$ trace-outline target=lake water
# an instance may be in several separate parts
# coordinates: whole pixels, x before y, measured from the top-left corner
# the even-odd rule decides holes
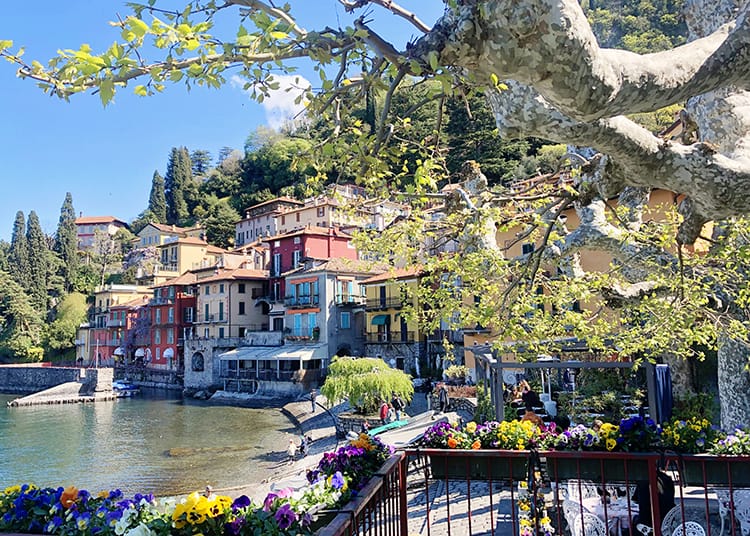
[[[17,396],[0,394],[0,488],[30,482],[43,487],[74,486],[95,493],[118,488],[129,495],[138,492],[164,496],[188,493],[212,485],[217,491],[260,481],[272,473],[294,429],[288,419],[277,409],[256,409],[212,405],[208,403],[171,398],[159,392],[149,392],[140,396],[108,402],[7,408],[6,402]]]

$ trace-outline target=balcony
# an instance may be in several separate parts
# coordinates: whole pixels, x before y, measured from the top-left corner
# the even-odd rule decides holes
[[[366,310],[372,310],[394,308],[400,308],[403,306],[403,302],[402,298],[398,297],[390,297],[388,298],[381,298],[373,299],[371,298],[366,300]]]
[[[366,333],[366,342],[370,344],[385,343],[414,343],[416,338],[416,333],[412,331],[393,331],[395,332],[373,333]]]
[[[316,306],[319,304],[320,298],[318,294],[314,295],[288,296],[284,298],[284,303],[286,307],[295,308],[300,308],[305,307]]]
[[[210,323],[222,323],[226,321],[226,316],[222,314],[210,314],[208,315],[197,315],[195,323],[201,324]]]
[[[361,305],[365,304],[367,300],[365,296],[352,295],[348,294],[338,294],[335,298],[336,305]]]
[[[106,327],[123,327],[126,325],[126,321],[123,319],[118,319],[111,319],[107,320],[106,325]]]
[[[153,298],[149,301],[149,305],[153,306],[166,305],[173,305],[174,303],[174,299],[169,297],[156,297],[158,298]]]

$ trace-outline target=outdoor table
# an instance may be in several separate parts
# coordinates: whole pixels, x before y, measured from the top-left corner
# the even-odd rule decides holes
[[[605,506],[602,502],[601,497],[590,497],[582,500],[583,506],[607,523],[610,534],[629,533],[630,526],[632,517],[638,514],[638,504],[630,500],[630,508],[628,508],[628,502],[626,498],[618,499],[611,499],[606,506],[606,520],[605,517]]]

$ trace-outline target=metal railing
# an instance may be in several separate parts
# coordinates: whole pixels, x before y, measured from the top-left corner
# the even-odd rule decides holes
[[[679,455],[672,453],[641,453],[424,449],[408,448],[391,458],[355,501],[347,505],[317,534],[327,536],[384,534],[405,536],[418,535],[474,536],[518,534],[523,523],[530,523],[531,534],[544,534],[543,526],[546,522],[556,535],[573,536],[588,534],[592,525],[601,526],[600,534],[643,536],[651,526],[652,536],[688,534],[741,536],[750,523],[745,513],[750,506],[750,456]],[[669,480],[674,484],[673,503],[658,494],[657,489],[670,490]],[[657,477],[657,468],[664,468],[664,476]]]
[[[403,331],[393,331],[395,332],[375,333],[366,333],[366,341],[369,343],[411,343],[415,342],[415,332],[411,331],[401,332]]]
[[[318,305],[320,301],[320,296],[317,294],[313,295],[291,296],[286,296],[284,299],[285,306],[290,307],[304,307],[314,305]]]
[[[366,299],[366,309],[369,310],[378,309],[395,308],[399,308],[403,306],[403,302],[402,298],[398,297],[390,297],[386,298]]]

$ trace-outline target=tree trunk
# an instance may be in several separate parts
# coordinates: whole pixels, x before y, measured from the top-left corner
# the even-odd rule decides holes
[[[730,338],[725,334],[720,338],[718,353],[718,376],[721,417],[721,428],[729,432],[735,428],[747,426],[750,413],[750,374],[747,369],[748,357],[750,357],[750,348],[745,344]]]

